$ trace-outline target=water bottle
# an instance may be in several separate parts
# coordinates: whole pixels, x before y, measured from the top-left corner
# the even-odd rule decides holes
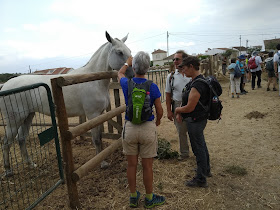
[[[150,103],[150,93],[148,90],[146,93],[145,101],[144,99],[144,104],[145,112],[149,112],[151,110]]]
[[[214,103],[217,103],[218,101],[217,95],[216,97],[215,95],[212,99],[213,104]]]
[[[146,93],[145,102],[144,100],[144,105],[145,107],[149,107],[150,105],[150,93],[148,90]]]

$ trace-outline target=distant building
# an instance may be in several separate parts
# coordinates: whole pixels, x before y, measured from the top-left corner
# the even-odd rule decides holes
[[[273,39],[269,40],[264,40],[264,44],[265,48],[266,51],[273,50],[277,49],[276,48],[276,45],[279,44],[280,44],[280,39]]]
[[[71,68],[61,67],[59,68],[50,69],[42,70],[38,70],[32,73],[32,74],[41,75],[53,75],[62,74],[66,74],[71,71],[75,69]]]
[[[163,50],[159,49],[158,50],[154,50],[154,52],[152,52],[153,67],[154,66],[163,66],[165,62],[165,60],[167,57],[167,52]]]
[[[214,49],[207,48],[209,49],[205,51],[204,55],[211,55],[222,54],[226,52],[226,51],[230,49],[228,48],[212,48]]]

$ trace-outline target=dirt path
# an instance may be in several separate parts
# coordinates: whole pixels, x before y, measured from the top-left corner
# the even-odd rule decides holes
[[[167,204],[157,209],[228,209],[232,210],[247,209],[280,209],[280,111],[279,107],[280,99],[277,92],[267,92],[265,86],[267,81],[263,81],[263,89],[250,90],[248,83],[245,88],[250,92],[246,95],[232,99],[228,94],[229,84],[227,80],[221,82],[224,91],[221,98],[224,106],[222,120],[218,123],[210,120],[205,131],[206,140],[210,154],[213,177],[208,179],[209,188],[205,189],[195,189],[187,188],[184,184],[185,180],[191,179],[194,174],[195,158],[192,153],[190,158],[182,163],[175,160],[155,160],[154,166],[154,191],[166,196]],[[109,158],[111,162],[111,168],[107,170],[96,169],[88,176],[84,178],[78,183],[80,200],[82,205],[82,209],[128,209],[128,188],[126,178],[126,162],[120,150]],[[36,209],[68,209],[68,200],[66,186],[62,186],[44,200]],[[167,120],[166,113],[158,129],[159,137],[171,142],[173,149],[178,149],[177,135],[173,123]],[[80,165],[86,161],[94,152],[89,139],[82,143],[74,143],[74,152],[75,162]],[[234,175],[226,170],[231,166],[235,166],[247,171],[246,175]],[[140,164],[137,175],[138,189],[144,194],[144,188],[142,184],[142,172]],[[143,194],[139,209],[143,209]],[[263,117],[256,120],[256,116]]]

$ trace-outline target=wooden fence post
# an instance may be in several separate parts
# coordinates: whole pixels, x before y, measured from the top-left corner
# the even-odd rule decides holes
[[[68,139],[66,134],[69,129],[68,121],[65,104],[63,94],[62,87],[58,85],[57,80],[57,78],[53,78],[55,79],[51,79],[52,90],[53,96],[56,106],[56,111],[60,133],[60,136],[62,144],[62,149],[65,172],[69,199],[70,203],[70,207],[76,209],[76,208],[80,208],[80,204],[79,200],[77,187],[76,183],[73,182],[72,178],[71,178],[74,171],[73,153],[72,152],[71,139]]]

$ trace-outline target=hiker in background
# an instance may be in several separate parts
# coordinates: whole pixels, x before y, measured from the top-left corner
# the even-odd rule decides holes
[[[241,94],[244,94],[249,93],[244,89],[245,85],[245,79],[246,81],[245,74],[245,67],[246,69],[245,60],[246,59],[245,55],[240,55],[238,58],[237,62],[236,60],[236,65],[239,65],[241,72],[242,76],[241,74],[240,89]]]
[[[222,63],[222,72],[224,76],[226,73],[227,59],[227,57],[224,57]]]
[[[189,149],[187,133],[187,128],[186,124],[182,123],[178,123],[175,118],[174,111],[175,109],[181,105],[182,99],[182,91],[186,84],[190,82],[191,78],[186,77],[181,71],[182,70],[178,69],[178,65],[181,64],[182,60],[188,56],[183,50],[180,50],[175,53],[173,61],[176,69],[174,73],[172,73],[168,74],[166,81],[166,86],[165,90],[166,94],[166,98],[167,116],[170,121],[174,121],[179,137],[179,143],[180,155],[178,159],[179,160],[184,160],[188,158],[189,156]]]
[[[149,91],[151,108],[155,104],[156,118],[154,123],[154,115],[152,114],[147,121],[140,124],[134,124],[128,120],[127,111],[125,118],[126,120],[123,129],[122,137],[123,137],[122,143],[123,147],[123,151],[126,156],[128,164],[127,169],[127,176],[130,192],[130,207],[137,207],[140,198],[140,194],[136,189],[136,175],[139,155],[142,159],[143,175],[143,180],[146,191],[145,204],[143,205],[147,208],[151,208],[165,203],[165,197],[153,194],[153,160],[157,155],[158,142],[157,139],[156,126],[160,125],[161,120],[163,113],[163,111],[160,98],[161,94],[158,87],[155,83],[151,83]],[[149,54],[141,51],[136,54],[134,58],[130,57],[118,73],[118,78],[122,88],[126,104],[128,108],[128,94],[133,94],[128,92],[128,78],[125,77],[125,73],[128,67],[131,65],[135,73],[135,77],[131,79],[137,84],[144,83],[147,81],[145,75],[149,68],[150,64],[150,59]]]
[[[265,61],[265,67],[268,74],[268,80],[267,87],[267,91],[270,91],[270,84],[272,81],[273,87],[273,91],[277,91],[276,86],[276,75],[274,70],[273,53],[274,52],[269,52],[268,56],[269,56]]]
[[[251,57],[251,55],[246,55],[246,61],[245,59],[246,67],[246,71],[247,83],[250,83],[251,81],[251,73],[249,68],[248,67],[248,62]]]
[[[248,62],[248,66],[250,69],[252,76],[252,80],[251,82],[252,90],[256,89],[255,88],[255,83],[256,77],[258,77],[257,82],[257,87],[259,88],[263,87],[261,85],[261,77],[262,71],[261,66],[262,60],[260,56],[257,54],[260,54],[256,51],[255,50],[252,54],[252,56],[249,60]],[[250,68],[250,60],[255,60],[256,68]]]
[[[278,50],[274,55],[274,60],[273,58],[274,64],[274,70],[277,76],[278,76],[279,90],[279,97],[280,95],[280,80],[279,82],[280,76],[280,42],[278,45],[277,43],[276,49]]]
[[[235,94],[236,92],[237,98],[239,98],[240,92],[240,78],[238,78],[234,77],[234,70],[236,66],[236,58],[232,58],[231,60],[231,64],[228,66],[228,70],[230,75],[230,83],[232,98],[234,98],[234,92]]]
[[[196,157],[197,168],[196,171],[196,176],[192,180],[185,182],[186,186],[193,187],[208,187],[206,177],[212,176],[210,172],[210,162],[209,155],[207,147],[205,140],[204,133],[203,133],[207,123],[208,113],[203,107],[207,107],[209,103],[210,88],[209,88],[208,84],[198,80],[204,79],[199,70],[200,63],[198,57],[190,56],[185,58],[179,66],[182,68],[185,75],[192,78],[192,82],[188,83],[185,90],[186,96],[183,100],[185,105],[181,107],[177,107],[175,111],[176,119],[178,122],[182,122],[182,113],[184,118],[184,123],[186,123],[188,128],[188,132],[190,139],[191,145],[193,152]],[[197,80],[196,82],[193,81]]]

